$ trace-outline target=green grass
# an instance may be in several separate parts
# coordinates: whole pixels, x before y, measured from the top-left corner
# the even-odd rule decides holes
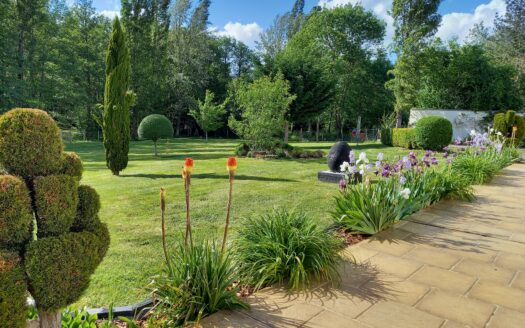
[[[239,143],[235,140],[211,140],[207,143],[197,139],[173,139],[159,142],[159,157],[153,157],[153,144],[149,142],[131,142],[129,167],[117,178],[106,168],[102,143],[92,142],[78,142],[66,145],[67,150],[77,152],[83,160],[85,169],[82,183],[92,185],[101,196],[102,208],[100,214],[101,220],[108,224],[111,236],[111,245],[105,258],[92,277],[90,286],[78,305],[96,306],[123,305],[142,300],[148,295],[144,288],[163,267],[159,206],[159,188],[164,187],[167,191],[168,207],[167,220],[169,239],[172,243],[182,235],[184,216],[183,184],[181,177],[181,168],[185,157],[192,157],[195,161],[191,190],[194,234],[199,238],[221,235],[225,216],[228,184],[225,158],[232,155],[234,147]],[[309,160],[270,160],[239,158],[234,188],[232,228],[231,236],[235,236],[235,227],[242,225],[243,218],[261,215],[281,206],[299,208],[307,214],[327,224],[331,222],[330,215],[337,192],[337,185],[317,182],[317,172],[326,168],[326,158]],[[378,152],[383,152],[386,159],[395,160],[406,154],[407,150],[370,143],[353,146],[357,153],[365,149],[370,160],[375,159]],[[308,150],[323,149],[326,153],[333,142],[313,143],[294,143]]]

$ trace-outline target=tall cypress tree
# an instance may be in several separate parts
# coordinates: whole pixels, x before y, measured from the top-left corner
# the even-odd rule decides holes
[[[127,168],[130,136],[130,108],[134,101],[135,95],[128,88],[130,80],[130,52],[127,43],[125,34],[117,16],[114,21],[106,59],[106,76],[104,96],[104,106],[103,123],[104,145],[106,152],[106,159],[107,165],[114,175],[119,175],[120,171]]]

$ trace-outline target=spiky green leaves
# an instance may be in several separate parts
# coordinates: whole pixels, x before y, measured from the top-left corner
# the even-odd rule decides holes
[[[16,177],[8,175],[0,175],[0,247],[16,248],[31,238],[31,224],[33,219],[33,215],[31,207],[31,200],[29,196],[29,191],[23,181]]]

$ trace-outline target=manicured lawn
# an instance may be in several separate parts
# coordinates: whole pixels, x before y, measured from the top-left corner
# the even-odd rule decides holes
[[[198,238],[209,236],[218,236],[222,229],[225,212],[228,184],[226,166],[226,157],[231,156],[237,140],[211,140],[207,143],[197,139],[173,139],[168,141],[161,141],[159,147],[160,157],[153,157],[153,144],[149,142],[132,142],[130,152],[130,161],[127,169],[118,177],[112,175],[105,165],[104,150],[101,143],[91,142],[78,142],[67,145],[67,150],[77,152],[84,162],[85,171],[82,183],[91,185],[99,192],[102,201],[101,220],[108,224],[111,235],[111,246],[103,262],[92,277],[91,285],[79,303],[90,307],[127,304],[142,300],[149,294],[144,288],[153,276],[162,271],[162,259],[159,206],[159,188],[166,187],[168,199],[168,233],[171,241],[182,236],[184,216],[183,184],[180,173],[184,158],[191,157],[196,161],[191,186],[194,235]],[[233,229],[243,223],[243,218],[260,214],[281,206],[292,208],[297,207],[325,223],[330,223],[329,213],[333,198],[338,192],[337,185],[317,182],[317,172],[326,168],[326,158],[310,160],[269,160],[242,158],[238,160],[233,205]],[[375,159],[378,152],[386,153],[384,158],[394,160],[406,154],[407,150],[368,143],[354,147],[357,153],[365,149],[371,161]],[[321,149],[327,152],[333,142],[294,144],[306,149]]]

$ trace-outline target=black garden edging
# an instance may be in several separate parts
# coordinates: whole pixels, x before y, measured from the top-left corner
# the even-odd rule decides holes
[[[113,318],[126,317],[132,319],[144,319],[148,311],[153,305],[153,301],[148,299],[138,303],[131,305],[115,307],[112,310]],[[95,308],[91,309],[88,309],[88,313],[97,315],[98,319],[108,319],[110,310],[107,308]]]

